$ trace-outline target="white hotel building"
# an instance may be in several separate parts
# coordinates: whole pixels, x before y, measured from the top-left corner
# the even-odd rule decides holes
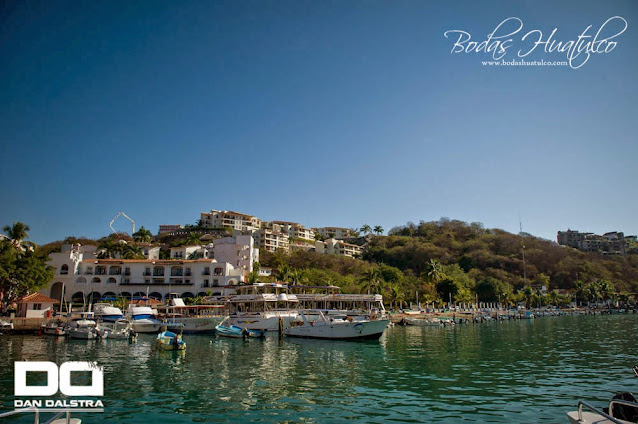
[[[262,225],[262,221],[254,216],[232,211],[224,211],[212,210],[209,212],[202,212],[200,217],[203,227],[214,228],[231,228],[240,231],[252,231],[260,229]]]
[[[54,267],[55,273],[54,278],[47,288],[39,292],[58,300],[63,296],[67,302],[84,303],[90,299],[94,302],[103,297],[139,297],[148,295],[159,300],[165,299],[169,293],[178,293],[183,298],[208,295],[225,295],[234,293],[234,289],[225,287],[243,283],[255,260],[255,256],[251,237],[245,237],[251,241],[246,244],[236,244],[236,240],[219,243],[217,249],[212,248],[211,252],[227,259],[204,258],[191,260],[185,259],[160,260],[156,259],[97,259],[96,246],[62,245],[62,252],[50,254],[49,265]],[[244,239],[238,243],[246,243]],[[248,245],[248,249],[241,248]]]

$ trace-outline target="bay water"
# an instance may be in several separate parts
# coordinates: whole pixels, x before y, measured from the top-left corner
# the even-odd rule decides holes
[[[379,341],[351,342],[280,338],[271,333],[265,340],[217,338],[213,335],[184,335],[187,345],[185,354],[155,350],[153,335],[140,335],[136,344],[118,340],[86,341],[31,335],[7,335],[0,337],[0,412],[14,410],[13,361],[50,361],[59,364],[68,361],[95,361],[104,368],[104,413],[74,413],[85,423],[291,422],[326,423],[356,422],[367,423],[406,422],[567,423],[565,412],[576,409],[578,400],[585,400],[602,407],[618,391],[638,391],[638,380],[630,369],[638,363],[637,341],[638,315],[545,317],[529,320],[460,325],[440,328],[395,326],[388,328]],[[33,415],[22,415],[6,422],[33,423]]]

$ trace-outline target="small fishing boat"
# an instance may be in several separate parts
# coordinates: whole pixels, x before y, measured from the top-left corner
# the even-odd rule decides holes
[[[133,330],[129,321],[125,319],[119,319],[114,322],[109,323],[105,322],[100,324],[100,329],[107,334],[108,339],[128,339],[136,337],[135,331]]]
[[[226,337],[237,338],[252,337],[256,338],[265,336],[265,330],[257,330],[245,328],[230,324],[230,319],[226,318],[220,324],[216,326],[216,331],[218,335]]]
[[[13,323],[8,321],[3,321],[5,320],[0,319],[0,335],[5,334],[3,333],[8,332],[14,328]]]
[[[77,339],[86,339],[84,340],[96,339],[99,335],[97,329],[97,324],[93,319],[82,318],[72,321],[70,325],[66,330],[69,337]]]
[[[390,322],[388,319],[380,319],[372,320],[364,316],[348,316],[327,318],[322,311],[319,311],[319,319],[315,321],[309,321],[302,310],[301,315],[303,322],[301,325],[294,325],[285,329],[284,334],[288,336],[295,337],[341,340],[372,339],[376,339],[380,338]]]
[[[65,327],[61,322],[57,321],[53,321],[45,324],[42,324],[41,328],[42,334],[56,336],[65,336],[67,333]]]
[[[187,349],[186,348],[186,342],[182,340],[182,335],[169,331],[163,331],[158,334],[156,343],[159,349],[172,351],[183,350]]]
[[[409,318],[405,317],[404,321],[406,325],[419,326],[429,326],[440,327],[443,325],[441,319],[429,317],[430,318]]]

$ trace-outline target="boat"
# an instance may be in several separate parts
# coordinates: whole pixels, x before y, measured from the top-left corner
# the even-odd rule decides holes
[[[8,331],[13,330],[14,327],[12,322],[0,319],[0,334],[3,334]]]
[[[158,347],[163,350],[175,351],[182,350],[186,350],[186,342],[182,340],[182,335],[167,330],[160,332],[157,336],[156,343]]]
[[[618,424],[638,423],[638,404],[632,393],[621,393],[614,396],[610,402],[607,408],[599,409],[584,401],[579,401],[577,410],[568,412],[567,414],[570,424],[609,424],[613,423]],[[589,411],[582,411],[585,407]]]
[[[313,321],[307,320],[305,310],[300,313],[303,322],[299,325],[294,325],[289,327],[284,330],[284,334],[288,336],[295,337],[341,340],[372,339],[377,339],[381,337],[390,322],[388,319],[371,319],[366,317],[358,316],[327,317],[322,311],[318,311],[319,320]]]
[[[415,318],[408,318],[404,318],[404,322],[406,325],[419,326],[430,326],[439,327],[443,325],[442,319],[433,317]]]
[[[176,297],[170,299],[170,305],[166,306],[159,306],[157,309],[159,316],[169,331],[177,331],[181,330],[185,333],[201,333],[214,332],[217,325],[221,323],[224,318],[221,312],[226,307],[220,304],[212,305],[185,305],[183,299]]]
[[[42,334],[56,336],[66,336],[67,332],[63,323],[59,321],[53,321],[45,324],[42,324],[41,328]]]
[[[230,323],[230,318],[225,318],[220,324],[216,326],[216,330],[217,334],[224,337],[239,338],[252,337],[256,338],[260,337],[264,337],[266,330],[259,330],[244,328],[231,324]]]
[[[109,303],[95,303],[92,308],[95,317],[98,321],[109,322],[114,322],[124,317],[124,316],[120,308],[116,307]]]
[[[230,324],[251,330],[279,331],[281,320],[285,328],[295,322],[300,322],[299,313],[299,303],[296,295],[288,293],[288,285],[279,283],[259,283],[237,287],[242,293],[232,296],[225,301],[229,312]]]
[[[530,311],[525,311],[525,312],[522,316],[521,314],[521,319],[534,319],[535,317],[535,315]]]
[[[114,322],[105,322],[100,324],[100,329],[107,334],[108,339],[128,339],[136,337],[136,333],[132,328],[131,324],[128,320],[124,319],[119,319]]]
[[[131,321],[133,330],[138,333],[157,333],[162,325],[162,322],[156,319],[154,310],[148,306],[135,305],[131,304],[128,309],[127,314]]]
[[[87,340],[96,338],[100,335],[97,330],[97,324],[95,320],[86,318],[80,318],[72,321],[66,331],[69,337],[77,339],[83,339]]]

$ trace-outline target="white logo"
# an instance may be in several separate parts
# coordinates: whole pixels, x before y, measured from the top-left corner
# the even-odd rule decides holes
[[[67,396],[103,396],[104,388],[104,384],[103,369],[94,362],[65,362],[59,368],[55,363],[46,361],[36,362],[24,362],[18,361],[14,363],[14,396],[53,396],[57,394],[58,390],[63,394]],[[86,371],[91,372],[91,385],[87,386],[79,386],[71,384],[71,372]],[[47,372],[47,386],[31,386],[27,385],[27,372]]]

